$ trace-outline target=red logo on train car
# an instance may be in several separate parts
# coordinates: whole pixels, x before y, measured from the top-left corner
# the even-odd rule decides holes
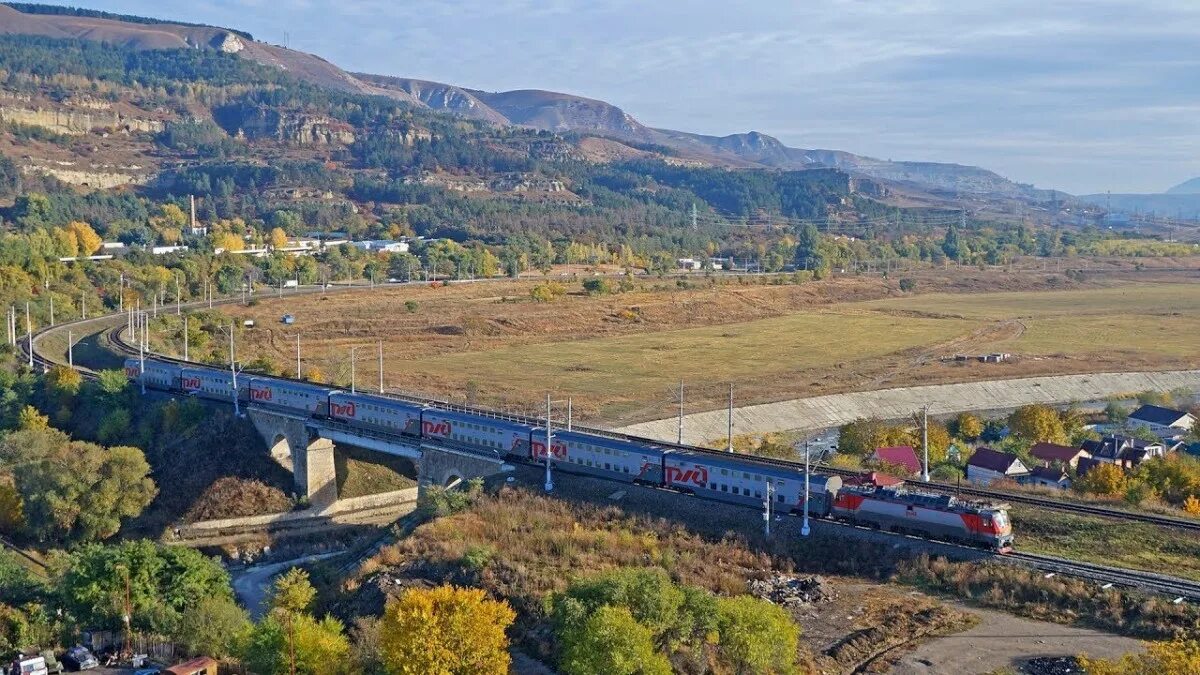
[[[554,459],[565,459],[568,454],[568,449],[566,444],[561,442],[552,442],[551,450],[551,454]],[[531,451],[532,457],[543,460],[546,456],[546,445],[544,441],[540,441],[534,440],[531,444]]]
[[[268,402],[272,400],[272,390],[268,388],[257,389],[259,388],[251,388],[250,393],[251,399],[257,401],[263,401]]]
[[[196,376],[189,376],[185,377],[181,377],[180,384],[181,382],[181,388],[186,391],[198,390],[201,386],[201,379]]]
[[[446,421],[436,422],[429,420],[422,421],[422,433],[428,435],[449,436],[453,433],[450,423]]]
[[[125,369],[125,374],[130,378],[136,379],[140,374],[140,368],[137,366],[127,366]]]
[[[354,418],[356,413],[356,407],[354,402],[349,402],[343,404],[331,401],[330,404],[330,414],[333,416]]]
[[[677,467],[666,466],[665,479],[668,484],[682,484],[691,483],[701,487],[706,486],[708,481],[708,472],[706,468],[702,467],[698,467],[684,470]]]

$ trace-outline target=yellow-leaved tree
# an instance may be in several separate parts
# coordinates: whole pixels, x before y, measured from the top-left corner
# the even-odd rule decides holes
[[[506,602],[489,600],[483,590],[450,586],[441,586],[430,590],[413,589],[387,605],[380,627],[380,650],[387,672],[399,675],[438,673],[453,675],[505,675],[509,668],[508,640],[505,631],[515,618],[515,614]]]
[[[73,234],[78,245],[79,255],[87,256],[91,255],[101,248],[103,241],[101,237],[95,232],[91,226],[84,222],[80,221],[73,221],[67,225],[67,230]]]
[[[221,232],[212,234],[213,244],[214,248],[232,252],[241,251],[244,247],[244,240],[240,237],[230,232]]]
[[[1060,416],[1056,410],[1048,406],[1039,404],[1031,404],[1020,407],[1010,415],[1008,422],[1011,432],[1020,438],[1028,440],[1064,444],[1068,442],[1067,434]]]
[[[277,250],[286,247],[288,242],[288,236],[282,227],[276,227],[270,231],[270,243],[272,248]]]
[[[1105,496],[1119,496],[1124,494],[1129,485],[1129,478],[1121,467],[1114,464],[1102,463],[1090,469],[1086,474],[1075,481],[1072,487],[1081,492]]]

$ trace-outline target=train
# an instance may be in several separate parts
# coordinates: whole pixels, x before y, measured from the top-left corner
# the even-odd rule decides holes
[[[760,507],[768,497],[776,513],[796,513],[803,510],[805,490],[804,472],[793,465],[594,430],[554,429],[547,448],[545,425],[539,420],[505,415],[486,410],[412,398],[346,391],[326,385],[257,375],[236,377],[228,370],[150,358],[130,358],[125,361],[126,376],[153,389],[231,403],[236,398],[240,403],[309,416],[362,431],[437,442],[518,461],[546,463],[560,470],[677,491],[720,501]],[[1006,506],[899,487],[844,485],[839,476],[811,473],[809,480],[809,515],[879,529],[982,547],[1003,553],[1012,550],[1014,540]]]

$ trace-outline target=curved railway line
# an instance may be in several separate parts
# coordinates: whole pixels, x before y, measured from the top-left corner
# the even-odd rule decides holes
[[[1006,564],[1017,564],[1051,574],[1062,574],[1109,585],[1129,587],[1169,596],[1181,601],[1200,601],[1200,582],[1148,572],[1075,561],[1050,556],[1021,552],[997,555],[993,559]],[[1136,513],[1112,508],[1068,502],[1030,495],[934,482],[922,486],[932,490],[955,493],[1066,512],[1100,516],[1112,519],[1142,522],[1200,532],[1200,522],[1145,513]],[[23,357],[42,369],[66,364],[39,352],[38,340],[48,333],[69,327],[113,320],[118,314],[109,315],[77,320],[43,328],[33,334],[30,340],[19,340],[19,350]],[[533,418],[461,405],[438,400],[392,393],[388,397],[491,416],[524,423],[541,423]],[[128,355],[138,355],[138,349],[123,339],[124,324],[106,329],[106,339],[118,350]],[[622,440],[643,440],[627,434],[575,425],[574,430]],[[787,468],[803,470],[803,462],[759,457],[756,461]],[[722,455],[723,451],[652,441],[659,446]],[[823,465],[814,465],[823,471],[844,476],[858,474],[854,471]],[[320,287],[295,289],[286,295],[306,294],[321,291]],[[77,364],[75,368],[86,378],[96,378],[96,372]],[[238,297],[211,301],[212,306],[233,304],[241,301]],[[181,306],[188,309],[208,308],[209,302],[193,302]],[[362,287],[335,287],[325,291],[343,292],[366,289]],[[181,363],[189,363],[181,359],[153,353],[155,358]]]

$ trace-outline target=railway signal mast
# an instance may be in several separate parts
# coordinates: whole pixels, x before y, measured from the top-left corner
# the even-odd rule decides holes
[[[923,460],[922,482],[929,482],[930,478],[929,471],[929,454],[928,431],[928,404],[923,406],[922,425]]]
[[[809,441],[805,440],[805,470],[804,493],[803,516],[801,532],[802,536],[807,537],[810,535],[809,511],[810,489],[810,448]]]

